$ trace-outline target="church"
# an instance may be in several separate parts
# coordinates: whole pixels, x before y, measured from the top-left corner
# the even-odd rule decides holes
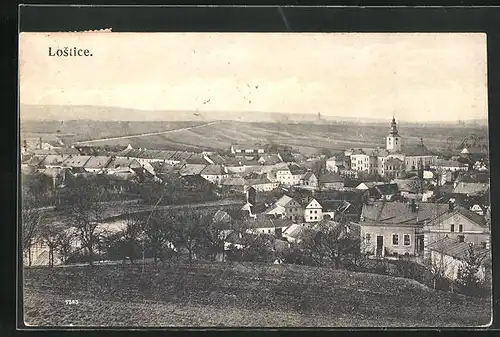
[[[345,155],[350,157],[351,170],[362,172],[369,174],[378,174],[383,177],[393,179],[401,177],[404,172],[409,172],[416,171],[420,168],[425,169],[435,164],[438,156],[427,148],[424,144],[421,137],[419,144],[407,146],[403,146],[403,142],[398,130],[395,118],[394,116],[390,125],[389,133],[386,137],[386,145],[385,149],[353,149],[345,152]]]

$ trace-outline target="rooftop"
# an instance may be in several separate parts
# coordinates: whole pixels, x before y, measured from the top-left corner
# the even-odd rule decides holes
[[[471,244],[467,242],[461,242],[457,239],[446,237],[442,239],[428,244],[428,249],[450,256],[463,260],[464,260]],[[480,245],[473,245],[475,253],[482,257],[483,259],[489,256],[488,250]]]
[[[87,162],[84,165],[85,168],[99,168],[97,169],[105,168],[111,160],[111,157],[105,156],[91,156]]]
[[[200,173],[200,174],[205,175],[226,175],[227,173],[226,169],[221,165],[207,165]]]
[[[448,212],[449,206],[446,204],[416,203],[417,208],[414,212],[410,204],[399,202],[375,202],[363,206],[361,216],[367,224],[387,225],[412,226],[423,223],[432,219],[444,213]]]
[[[208,166],[204,164],[186,164],[182,166],[179,172],[181,176],[182,174],[183,176],[187,175],[194,175],[201,174],[201,172]]]
[[[69,167],[83,167],[91,157],[92,156],[73,156],[64,161],[63,165]]]

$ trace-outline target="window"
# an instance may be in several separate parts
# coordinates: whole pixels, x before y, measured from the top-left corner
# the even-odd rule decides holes
[[[315,210],[314,213],[317,214],[317,210]]]
[[[365,237],[366,243],[367,244],[369,244],[370,243],[371,235],[370,233],[366,233]]]
[[[317,220],[317,216],[315,216],[314,219]]]
[[[399,238],[398,234],[393,234],[392,239],[393,245],[398,245],[399,243]]]
[[[454,232],[455,231],[455,227],[454,224],[451,224],[450,229],[451,232]]]
[[[463,232],[463,226],[461,223],[459,226],[459,232]]]
[[[310,210],[310,214],[314,213],[312,212],[314,211]]]
[[[405,234],[404,237],[404,244],[405,246],[409,246],[410,244],[410,236],[409,234]]]

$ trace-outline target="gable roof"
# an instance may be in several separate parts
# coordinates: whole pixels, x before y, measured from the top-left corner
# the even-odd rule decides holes
[[[226,212],[222,210],[217,210],[213,216],[213,221],[215,222],[222,223],[226,223],[231,221],[232,219],[230,215]]]
[[[202,175],[227,175],[227,172],[225,168],[221,165],[208,165],[199,173]]]
[[[313,177],[316,178],[313,172],[310,171],[306,173],[302,178],[304,180],[309,180]]]
[[[439,225],[443,221],[453,216],[458,214],[463,216],[472,222],[483,228],[487,228],[488,226],[486,219],[482,216],[473,211],[466,208],[458,205],[454,205],[453,211],[449,211],[445,212],[438,216],[434,218],[425,225],[430,226]]]
[[[373,188],[382,195],[390,195],[398,193],[399,191],[398,185],[394,183],[390,184],[383,184],[374,186]]]
[[[178,151],[170,157],[169,160],[178,161],[186,160],[187,159],[195,153],[190,152]]]
[[[34,156],[28,159],[29,160],[24,161],[24,164],[31,166],[39,166],[41,163],[45,158],[45,156]]]
[[[439,240],[431,243],[427,247],[428,249],[450,256],[463,260],[465,258],[471,244],[467,242],[461,242],[456,239],[448,237]],[[480,245],[473,245],[475,253],[484,258],[487,258],[489,255],[489,251],[485,248]]]
[[[318,208],[322,208],[322,206],[317,200],[313,198],[314,199],[308,200],[310,201],[306,203],[306,208]],[[314,203],[318,205],[320,207],[313,207],[312,204],[313,203]]]
[[[123,157],[113,157],[105,167],[111,169],[124,168],[141,167],[140,163],[135,159],[131,158],[128,159]]]
[[[413,212],[410,204],[399,202],[375,202],[367,205],[363,205],[362,210],[361,217],[364,218],[365,222],[371,224],[407,226],[412,226],[423,223],[432,219],[448,211],[449,206],[446,204],[419,203],[417,211]]]
[[[91,157],[92,156],[73,156],[64,161],[63,165],[67,167],[84,167],[84,166]]]
[[[262,162],[268,165],[273,165],[278,163],[281,162],[281,161],[278,155],[274,154],[267,154],[269,155],[264,155],[259,158],[258,161],[261,162]]]
[[[194,175],[201,174],[201,173],[205,168],[208,165],[202,164],[186,164],[182,166],[179,172],[181,176],[190,175]]]
[[[47,155],[39,164],[40,166],[55,165],[60,165],[66,160],[71,157],[69,156],[71,155]]]
[[[230,186],[245,186],[246,184],[245,179],[241,177],[237,176],[229,176],[221,181],[221,185]]]
[[[275,202],[275,206],[276,205],[284,207],[290,203],[290,202],[294,199],[286,195],[283,195],[282,197]]]
[[[103,156],[91,156],[88,161],[84,164],[84,168],[96,168],[100,169],[105,168],[110,161],[111,161],[111,157]]]
[[[416,177],[412,179],[396,179],[392,180],[392,183],[397,184],[399,190],[403,192],[416,193],[423,189],[423,183]]]
[[[461,194],[474,195],[479,195],[485,193],[489,190],[489,184],[485,183],[473,183],[459,182],[455,188],[453,189],[453,193]]]

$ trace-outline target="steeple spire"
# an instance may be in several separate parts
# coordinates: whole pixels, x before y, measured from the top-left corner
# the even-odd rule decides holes
[[[393,117],[391,123],[391,127],[389,133],[389,134],[394,136],[398,135],[397,125],[394,114],[393,112]]]

